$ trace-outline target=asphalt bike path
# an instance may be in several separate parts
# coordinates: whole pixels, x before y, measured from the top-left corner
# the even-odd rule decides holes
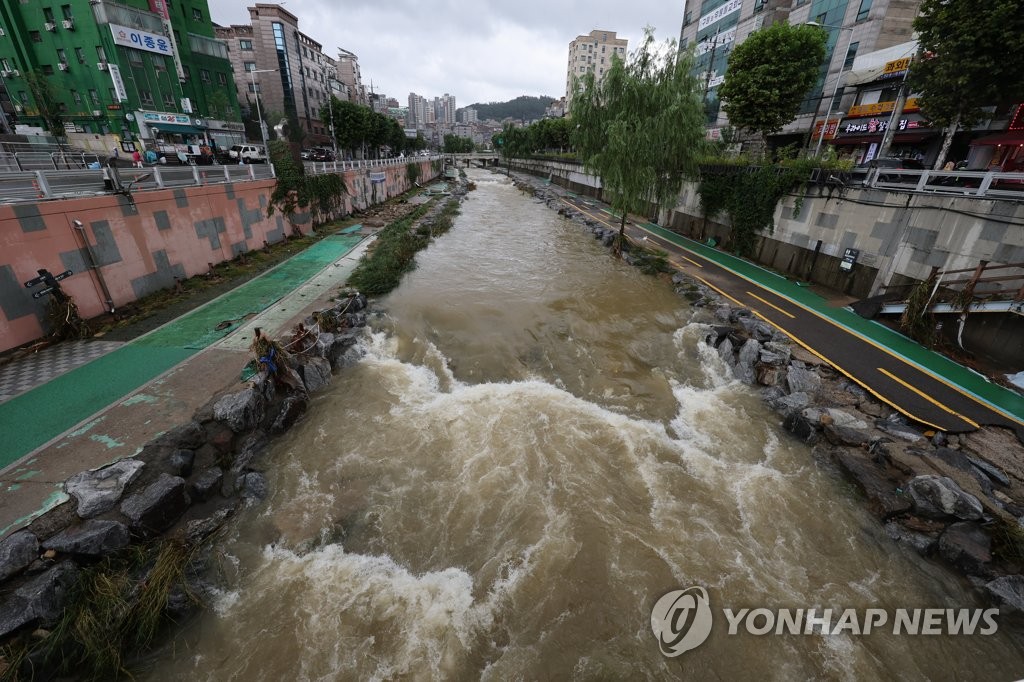
[[[981,424],[1012,428],[1024,440],[1024,397],[1017,394],[875,322],[862,318],[850,310],[829,306],[826,301],[803,286],[749,262],[687,238],[652,223],[629,222],[626,235],[668,252],[671,264],[777,328],[878,398],[916,421],[939,430],[956,433],[976,430]],[[570,195],[561,199],[573,208],[617,231],[619,218],[605,206],[589,198]]]

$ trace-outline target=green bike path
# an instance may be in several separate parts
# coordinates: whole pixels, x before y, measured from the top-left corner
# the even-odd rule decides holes
[[[108,354],[0,405],[0,433],[4,434],[0,450],[0,469],[6,467],[80,423],[84,420],[231,333],[248,317],[264,310],[356,246],[363,239],[357,234],[348,233],[328,236],[274,268],[201,307]]]

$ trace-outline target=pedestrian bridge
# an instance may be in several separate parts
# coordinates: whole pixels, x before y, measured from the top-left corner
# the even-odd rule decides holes
[[[495,150],[488,152],[456,153],[445,153],[445,158],[450,160],[453,164],[466,166],[475,165],[483,167],[500,165],[501,161],[501,154]]]

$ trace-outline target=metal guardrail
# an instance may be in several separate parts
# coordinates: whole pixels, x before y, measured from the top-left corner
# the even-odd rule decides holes
[[[414,156],[383,159],[375,159],[344,161],[320,162],[305,161],[303,164],[307,173],[315,175],[329,173],[336,173],[349,170],[379,168],[395,166],[403,166],[408,163],[418,160],[432,160],[440,158],[437,154],[426,157]]]
[[[902,191],[970,196],[978,198],[1005,199],[1024,201],[1024,173],[1006,173],[990,171],[973,171],[961,170],[947,171],[873,168],[869,169],[857,169],[844,173],[833,173],[830,177],[847,186],[858,184],[867,187]]]
[[[29,151],[7,152],[0,152],[0,171],[70,170],[88,168],[89,164],[102,161],[101,157],[95,153],[68,151],[51,152],[45,151]]]
[[[99,195],[111,192],[106,181],[105,169],[76,168],[69,170],[0,171],[0,203],[11,203]],[[123,185],[133,191],[208,185],[268,179],[275,177],[273,166],[269,164],[259,165],[245,165],[178,166],[120,167],[116,169]]]

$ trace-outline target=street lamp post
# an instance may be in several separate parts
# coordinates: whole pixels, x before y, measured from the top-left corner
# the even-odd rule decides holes
[[[335,164],[338,160],[337,140],[335,132],[335,124],[333,114],[334,84],[337,80],[332,77],[328,77],[329,93],[330,126],[333,149],[333,153]]]
[[[259,125],[264,153],[266,154],[269,159],[269,154],[266,129],[262,117],[259,94],[256,89],[255,74],[260,73],[269,73],[276,72],[277,69],[258,70],[254,69],[249,71],[253,94],[256,100],[256,105]]]
[[[829,124],[833,106],[841,84],[845,66],[843,62],[837,75],[836,84],[829,102],[825,119],[822,125],[819,137],[815,149],[815,156],[819,156],[824,139],[826,130]],[[841,31],[853,31],[853,27],[847,27],[831,25],[825,25],[812,21],[808,21],[805,25],[829,29],[837,29]],[[838,48],[838,39],[835,47]]]

